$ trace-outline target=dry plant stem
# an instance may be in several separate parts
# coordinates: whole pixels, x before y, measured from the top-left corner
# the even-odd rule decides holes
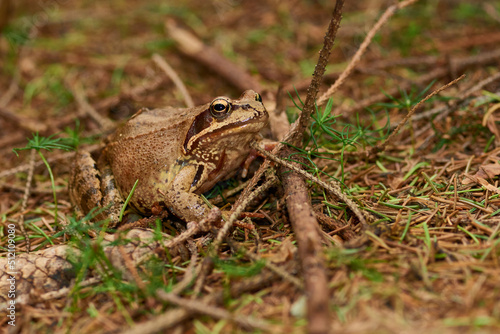
[[[304,133],[309,125],[311,118],[311,116],[314,112],[316,99],[326,68],[340,23],[342,15],[342,8],[344,4],[344,0],[337,0],[331,20],[324,38],[323,46],[320,52],[318,61],[314,71],[313,77],[307,91],[307,94],[303,109],[298,120],[293,125],[290,131],[283,140],[284,141],[296,146],[301,144]]]
[[[40,300],[48,301],[66,296],[71,292],[73,287],[71,286],[69,287],[65,287],[58,290],[45,293],[40,296]],[[94,277],[87,279],[79,283],[79,287],[85,287],[89,286],[94,285],[101,282],[103,280],[99,277]]]
[[[198,253],[196,245],[193,240],[188,240],[188,248],[191,253],[190,263],[185,272],[185,274],[181,282],[177,283],[172,289],[171,293],[175,295],[181,294],[191,283],[195,276],[196,272],[196,264],[198,260]]]
[[[500,79],[500,72],[498,72],[493,75],[492,75],[485,79],[479,82],[475,85],[466,91],[462,93],[459,97],[460,99],[464,99],[470,97],[472,94],[481,89],[486,85],[490,83]]]
[[[115,127],[112,121],[100,115],[88,102],[82,86],[79,84],[75,83],[70,79],[66,79],[66,85],[73,95],[78,105],[80,110],[83,114],[87,115],[95,121],[103,131],[109,130]]]
[[[414,3],[419,0],[407,0],[402,2],[395,4],[389,7],[380,18],[374,25],[370,30],[362,43],[345,70],[343,71],[333,85],[318,99],[317,104],[319,106],[325,104],[328,99],[333,96],[340,86],[344,83],[346,79],[351,73],[357,65],[361,59],[362,55],[365,53],[373,38],[382,25],[386,23],[387,21],[396,11]]]
[[[0,172],[0,179],[20,172],[27,171],[31,168],[29,163],[27,164],[23,164],[11,169]],[[59,154],[49,158],[47,160],[49,164],[55,161],[64,160],[69,160],[74,156],[74,152],[66,152]],[[98,149],[101,145],[92,145],[87,148],[87,151],[92,152]],[[38,167],[44,165],[44,162],[40,160],[41,161],[36,161],[34,167]]]
[[[19,67],[15,72],[12,80],[6,92],[1,96],[0,101],[0,107],[3,107],[7,106],[14,96],[19,89],[20,74]]]
[[[222,319],[231,321],[244,328],[251,329],[270,330],[270,326],[266,323],[259,319],[252,317],[234,315],[224,309],[213,306],[197,300],[190,300],[179,297],[171,293],[167,293],[161,290],[157,290],[157,296],[163,300],[175,304],[195,313],[208,315],[216,319]]]
[[[457,100],[451,101],[449,105],[435,108],[432,109],[414,116],[413,119],[415,120],[419,120],[430,117],[435,114],[440,114],[436,119],[437,121],[441,119],[447,115],[459,105],[458,102],[463,101],[482,88],[490,83],[500,79],[500,71],[494,74],[479,82],[472,87],[462,92],[457,95]],[[414,135],[418,138],[418,134],[421,134],[421,131],[420,131]],[[399,126],[399,123],[395,124]]]
[[[245,181],[240,184],[236,187],[231,189],[225,190],[222,193],[222,195],[218,195],[215,197],[209,200],[210,203],[214,205],[218,205],[224,202],[225,199],[230,197],[245,189],[250,181]]]
[[[468,66],[486,64],[494,61],[500,57],[500,49],[496,49],[496,50],[469,57],[462,57],[457,59],[453,58],[446,60],[436,62],[436,69],[422,75],[412,82],[417,86],[424,85],[432,81],[443,77],[449,74],[450,72],[457,73]],[[360,101],[353,106],[337,108],[337,114],[348,114],[359,111],[375,103],[383,101],[387,99],[387,94],[393,96],[399,96],[401,89],[406,90],[412,86],[408,83],[404,82],[397,87],[387,89],[386,94],[382,93],[371,95],[371,96]],[[431,114],[437,113],[439,111],[436,111]],[[445,66],[447,62],[449,66]]]
[[[28,235],[25,229],[24,224],[24,211],[26,210],[28,199],[30,194],[31,184],[33,178],[35,163],[35,156],[36,150],[31,148],[30,153],[29,168],[28,170],[27,179],[21,206],[20,211],[20,215],[17,223],[19,228],[25,239],[26,245],[26,252],[30,254],[31,248],[31,243]]]
[[[493,4],[488,3],[484,3],[483,6],[483,8],[488,15],[495,20],[500,23],[500,16],[498,12],[495,8]]]
[[[267,286],[271,283],[276,281],[276,275],[272,273],[267,272],[229,286],[229,291],[217,291],[203,298],[202,301],[206,304],[210,305],[214,303],[217,305],[222,305],[224,301],[228,296],[233,297],[240,296],[244,293],[249,293],[253,291],[257,291]],[[123,334],[151,334],[160,332],[167,329],[172,328],[192,317],[192,313],[185,309],[175,309],[169,311],[141,324],[140,325],[122,333]]]
[[[188,108],[194,107],[194,103],[188,91],[180,78],[172,67],[159,55],[155,53],[152,57],[152,59],[165,73],[173,82],[182,95],[184,99],[185,103]]]
[[[290,274],[286,271],[270,262],[266,261],[264,266],[271,271],[285,280],[291,283],[300,290],[304,290],[304,286],[302,282],[298,279]],[[244,247],[240,247],[238,243],[234,241],[229,241],[230,245],[238,252],[242,252],[247,257],[256,262],[262,259],[256,255],[250,252]]]
[[[214,49],[204,44],[198,37],[176,25],[176,23],[172,20],[168,20],[165,25],[169,34],[178,44],[180,51],[200,63],[210,68],[216,73],[241,90],[252,89],[256,91],[261,91],[262,89],[261,85],[249,74],[237,65],[230,61],[220,54]]]
[[[443,119],[452,112],[458,108],[469,103],[466,99],[472,95],[472,94],[481,89],[486,85],[492,82],[500,79],[500,72],[499,72],[481,81],[469,89],[463,92],[458,95],[458,100],[451,101],[448,106],[433,109],[426,113],[426,116],[430,116],[436,113],[440,113],[432,122],[437,122]],[[425,133],[431,128],[432,124],[428,124],[419,129],[415,134],[416,139],[421,136]]]
[[[371,148],[370,150],[359,152],[355,152],[348,155],[361,155],[367,158],[380,152],[384,151],[388,143],[392,141],[393,137],[398,133],[401,128],[410,118],[421,105],[431,98],[452,85],[456,83],[465,77],[465,73],[462,76],[437,89],[416,104],[408,113],[405,117],[387,138],[384,142]]]
[[[189,222],[187,225],[187,230],[186,230],[174,238],[162,244],[161,247],[168,248],[172,248],[183,242],[184,242],[191,238],[196,234],[202,232],[208,232],[211,228],[214,225],[221,220],[221,214],[220,210],[215,206],[209,213],[206,219],[204,219],[199,222]],[[141,261],[145,259],[143,258],[138,260]],[[149,256],[150,255],[145,255],[145,258]]]
[[[375,94],[371,96],[360,101],[354,105],[349,107],[342,107],[338,108],[337,113],[346,115],[355,112],[359,111],[376,103],[383,101],[387,99],[387,95],[394,96],[399,96],[401,89],[406,90],[411,88],[411,85],[407,83],[403,83],[397,87],[390,88],[384,93]],[[449,72],[447,68],[438,68],[430,72],[421,76],[414,81],[414,85],[418,86],[431,81],[435,79],[443,77]]]
[[[247,205],[251,202],[258,196],[263,193],[272,186],[276,183],[277,179],[273,174],[267,181],[256,189],[237,207],[236,206],[231,215],[224,225],[219,231],[215,240],[212,245],[211,256],[216,256],[216,255],[223,240],[226,236],[233,225],[240,215],[245,209]]]
[[[119,241],[118,242],[117,247],[126,267],[132,276],[135,282],[141,291],[145,292],[146,288],[145,284],[140,277],[140,276],[135,266],[136,265],[133,261],[130,256],[126,251],[124,247],[121,238],[121,234],[123,233],[117,233],[115,236],[115,240]]]
[[[118,96],[115,95],[101,100],[94,104],[95,109],[100,110],[105,110],[118,103],[122,97],[129,97],[135,100],[146,93],[156,90],[162,83],[166,81],[162,75],[147,81],[146,83],[142,83],[124,92]]]
[[[263,184],[251,193],[237,206],[236,206],[231,215],[222,228],[218,232],[208,256],[199,266],[197,270],[200,274],[198,277],[194,290],[196,295],[200,293],[206,277],[213,268],[211,258],[217,256],[220,245],[239,216],[245,210],[246,206],[258,196],[274,185],[277,180],[274,174],[271,174],[270,178]]]
[[[328,333],[330,326],[330,319],[328,303],[328,292],[326,274],[321,252],[321,238],[318,224],[314,216],[304,181],[298,174],[288,173],[283,176],[288,211],[297,240],[299,257],[304,274],[306,291],[308,295],[307,306],[308,325],[307,329],[309,333]],[[293,143],[301,143],[304,132],[310,121],[311,115],[314,111],[314,104],[325,69],[337,29],[341,19],[343,1],[337,1],[324,41],[324,45],[321,51],[308,92],[305,105],[299,118],[292,126],[284,140]],[[250,183],[251,187],[260,177],[261,173],[265,170],[267,164],[263,164]],[[272,153],[286,154],[283,144],[277,144]],[[282,167],[282,175],[284,170]]]
[[[280,158],[269,152],[263,150],[254,143],[252,143],[251,146],[268,159],[274,161],[280,165],[290,169],[308,179],[316,183],[331,193],[348,206],[358,218],[362,224],[363,228],[367,228],[367,223],[365,218],[363,214],[356,204],[344,194],[340,188],[339,184],[333,181],[331,185],[322,180],[310,174],[305,171],[299,166],[297,166],[285,160]]]

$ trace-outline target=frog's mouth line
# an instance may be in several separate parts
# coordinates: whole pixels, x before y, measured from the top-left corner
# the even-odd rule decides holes
[[[264,127],[267,122],[268,115],[267,112],[260,112],[253,116],[241,121],[225,125],[212,131],[212,132],[201,135],[198,133],[186,138],[184,145],[184,149],[186,154],[191,152],[197,148],[202,141],[215,142],[218,140],[213,138],[224,138],[229,137],[235,135],[247,133],[257,133]],[[257,129],[250,126],[253,124],[257,124],[259,123],[263,124]],[[266,117],[266,122],[261,120]]]
[[[242,134],[249,133],[258,133],[263,126],[256,130],[254,127],[251,127],[252,124],[259,124],[258,119],[251,119],[246,121],[242,121],[228,125],[222,127],[212,132],[203,135],[197,138],[190,144],[189,152],[195,149],[199,146],[201,142],[207,141],[211,142],[215,142],[220,139]]]

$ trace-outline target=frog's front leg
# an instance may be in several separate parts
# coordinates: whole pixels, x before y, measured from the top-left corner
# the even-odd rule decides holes
[[[99,168],[89,152],[85,151],[76,152],[71,171],[69,182],[69,193],[72,204],[78,208],[83,215],[87,214],[94,208],[100,209],[107,208],[96,216],[91,220],[96,221],[110,219],[110,227],[115,227],[118,223],[119,214],[123,201],[121,196],[116,188],[110,166],[102,158],[99,162]]]
[[[209,214],[210,209],[200,196],[192,192],[195,184],[200,176],[199,168],[204,168],[197,165],[184,165],[176,175],[165,194],[165,203],[170,212],[187,222],[194,221],[198,222]]]

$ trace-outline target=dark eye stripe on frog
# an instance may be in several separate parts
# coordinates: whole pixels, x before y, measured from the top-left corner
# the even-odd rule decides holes
[[[203,166],[205,165],[199,165],[198,164],[197,169],[195,176],[191,185],[191,188],[194,188],[201,178],[202,175],[205,167]]]

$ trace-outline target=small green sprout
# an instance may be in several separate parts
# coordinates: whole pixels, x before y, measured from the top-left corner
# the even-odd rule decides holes
[[[55,221],[57,224],[58,218],[58,209],[54,177],[50,166],[47,160],[41,151],[43,149],[49,151],[56,149],[67,151],[74,150],[73,146],[68,144],[67,139],[63,138],[52,138],[56,135],[52,135],[48,137],[41,137],[38,132],[33,134],[33,138],[31,139],[28,138],[28,143],[25,147],[21,148],[14,148],[13,151],[18,157],[18,151],[29,150],[36,150],[47,168],[50,176],[53,194],[55,209]]]

